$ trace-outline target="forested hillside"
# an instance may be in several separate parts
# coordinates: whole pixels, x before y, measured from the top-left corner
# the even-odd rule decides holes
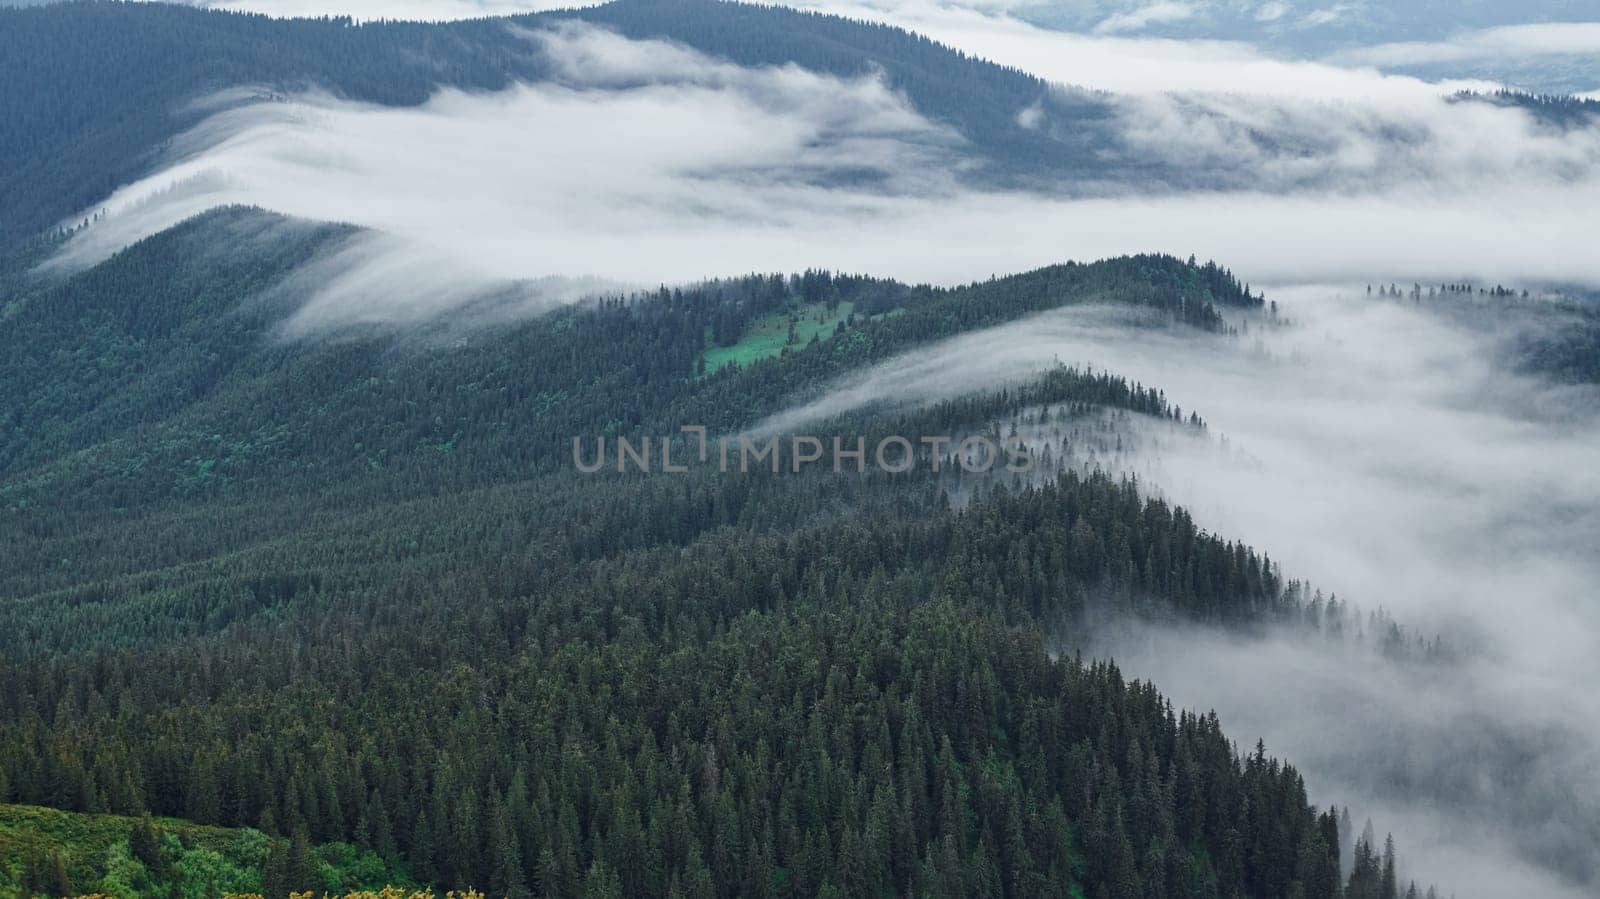
[[[1205,330],[1223,329],[1218,305],[1256,308],[1261,302],[1220,267],[1151,256],[1058,266],[950,290],[817,272],[793,276],[752,276],[641,295],[605,298],[508,326],[424,337],[371,331],[338,339],[287,340],[277,328],[296,299],[272,288],[283,275],[341,232],[324,226],[303,227],[251,210],[224,210],[143,242],[89,272],[19,290],[5,326],[17,350],[0,360],[3,419],[11,425],[0,438],[0,470],[9,476],[0,501],[14,510],[87,507],[128,511],[183,498],[281,494],[298,484],[320,488],[364,478],[397,490],[436,492],[441,475],[457,488],[564,469],[573,435],[672,433],[687,423],[725,430],[754,421],[841,374],[919,344],[1070,303],[1113,302],[1143,306]],[[846,302],[861,310],[828,336],[782,358],[705,375],[696,360],[722,336],[730,344],[753,319],[796,304]],[[224,256],[207,251],[219,239],[241,248]]]
[[[595,301],[509,325],[288,335],[281,327],[301,298],[283,290],[283,275],[352,233],[233,208],[209,214],[61,281],[10,270],[0,369],[0,511],[6,530],[0,585],[0,799],[87,814],[168,815],[203,825],[260,828],[277,848],[248,872],[267,894],[352,884],[303,861],[314,845],[368,852],[393,881],[487,888],[493,895],[1301,896],[1388,895],[1374,845],[1350,876],[1339,869],[1340,820],[1311,806],[1293,767],[1229,743],[1215,717],[1176,711],[1151,687],[1061,653],[1106,614],[1179,618],[1242,628],[1319,619],[1324,609],[1255,549],[1212,533],[1131,482],[1063,467],[1029,479],[926,466],[911,472],[575,472],[571,437],[673,434],[684,424],[734,433],[876,360],[960,333],[1073,303],[1127,304],[1198,339],[1227,340],[1230,314],[1253,314],[1263,302],[1220,267],[1152,256],[1061,266],[946,290],[836,274],[759,275]],[[874,407],[817,426],[851,434],[987,431],[1096,422],[1107,412],[1203,431],[1200,416],[1171,408],[1159,390],[1108,374],[1058,367],[1031,381],[925,408]],[[832,329],[763,359],[707,370],[705,353],[739,343],[760,321],[847,306]],[[73,890],[115,889],[111,869],[77,867]],[[12,878],[55,877],[50,855]]]
[[[1505,89],[1488,94],[1466,91],[1457,93],[1452,99],[1456,102],[1476,102],[1523,109],[1547,124],[1569,128],[1592,127],[1600,122],[1600,101],[1567,95],[1535,94]]]

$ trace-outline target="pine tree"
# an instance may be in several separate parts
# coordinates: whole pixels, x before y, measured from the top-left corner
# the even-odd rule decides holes
[[[158,829],[149,815],[145,815],[135,822],[130,832],[129,841],[130,854],[153,874],[157,874],[161,869],[163,862],[161,851],[161,837]]]
[[[322,888],[321,878],[317,864],[311,853],[310,839],[306,828],[302,825],[296,829],[290,841],[287,863],[287,876],[290,890],[296,892],[320,892]]]
[[[530,894],[524,878],[522,863],[516,837],[506,805],[496,797],[491,800],[490,825],[488,836],[491,861],[489,882],[492,894],[509,899],[526,899]]]
[[[58,847],[52,849],[49,856],[44,883],[45,889],[51,896],[60,897],[68,897],[76,895],[66,868],[65,860],[62,850]]]
[[[1397,881],[1395,843],[1392,834],[1386,836],[1385,848],[1383,854],[1381,876],[1380,895],[1381,899],[1399,899]]]
[[[601,859],[596,859],[585,876],[582,895],[583,899],[623,899],[624,895],[619,876]]]
[[[410,838],[408,855],[411,869],[414,876],[423,883],[433,883],[438,880],[439,875],[434,860],[436,852],[435,839],[428,813],[425,808],[419,812]]]
[[[1381,899],[1383,879],[1380,860],[1373,844],[1375,838],[1370,820],[1366,825],[1362,835],[1355,843],[1354,861],[1346,889],[1346,899]]]
[[[288,847],[284,840],[272,839],[269,843],[261,874],[262,894],[264,899],[285,899],[291,888]]]

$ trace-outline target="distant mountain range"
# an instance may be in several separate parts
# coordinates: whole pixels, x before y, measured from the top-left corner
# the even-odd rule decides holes
[[[1518,89],[1536,92],[1585,92],[1600,89],[1600,46],[1572,42],[1570,33],[1539,32],[1538,25],[1554,23],[1600,23],[1600,6],[1588,0],[1322,0],[1168,0],[1069,0],[1022,4],[1010,14],[1045,28],[1131,37],[1240,41],[1280,55],[1371,66],[1433,79],[1476,78],[1500,81]]]
[[[1059,0],[1020,4],[1013,13],[1029,21],[1071,31],[1130,34],[1185,39],[1241,40],[1265,46],[1319,55],[1343,49],[1404,41],[1442,41],[1466,31],[1531,23],[1596,21],[1600,16],[1594,4],[1585,0],[1341,0],[1179,0],[1170,3],[1147,0]]]
[[[418,106],[443,87],[494,92],[517,82],[560,82],[565,75],[530,32],[576,21],[601,26],[633,39],[660,39],[746,67],[793,66],[839,78],[879,77],[925,118],[951,128],[961,139],[955,177],[976,186],[1085,193],[1108,189],[1157,191],[1166,187],[1259,187],[1249,171],[1225,171],[1165,155],[1131,150],[1125,143],[1115,96],[1049,83],[1020,70],[991,63],[896,27],[785,8],[703,0],[622,0],[591,8],[447,23],[356,23],[346,19],[281,19],[171,5],[76,1],[0,11],[0,166],[0,252],[11,250],[81,214],[169,158],[173,140],[225,104],[314,89],[348,99],[390,106]],[[1196,6],[1185,14],[1153,14],[1124,20],[1130,34],[1280,40],[1308,50],[1307,34],[1331,35],[1314,46],[1324,50],[1395,25],[1394,36],[1425,37],[1426,3],[1408,3],[1386,12],[1364,5],[1316,28],[1294,26],[1295,7],[1269,18],[1266,5]],[[1106,31],[1112,16],[1133,14],[1131,5],[1102,3],[1026,8],[1021,13],[1053,27]],[[1513,16],[1504,4],[1468,4],[1463,24],[1493,24]],[[1262,131],[1250,138],[1268,150],[1308,138]],[[1577,16],[1576,3],[1538,3],[1538,16]]]
[[[537,44],[518,31],[575,19],[604,26],[632,38],[663,38],[748,67],[793,64],[821,73],[849,78],[878,73],[926,117],[955,127],[980,163],[971,176],[1006,184],[1069,176],[1077,182],[1112,176],[1116,136],[1103,122],[1111,114],[1106,97],[1054,89],[1034,76],[976,59],[901,29],[786,9],[698,0],[619,0],[606,6],[504,19],[433,24],[397,23],[354,24],[346,20],[284,20],[166,5],[76,2],[0,12],[0,119],[8,124],[0,138],[0,248],[12,247],[106,197],[113,188],[145,173],[166,143],[215,109],[195,102],[238,86],[290,91],[316,87],[346,98],[393,106],[419,105],[441,86],[485,91],[558,77]]]

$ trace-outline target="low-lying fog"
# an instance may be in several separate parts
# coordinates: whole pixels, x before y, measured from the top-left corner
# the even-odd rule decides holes
[[[1161,448],[1131,464],[1148,486],[1189,507],[1202,526],[1267,551],[1286,573],[1370,610],[1383,607],[1411,630],[1442,635],[1461,660],[1390,662],[1368,649],[1299,634],[1243,639],[1196,627],[1138,626],[1103,636],[1093,652],[1114,657],[1129,675],[1150,678],[1183,707],[1218,709],[1231,736],[1250,746],[1258,736],[1301,768],[1317,801],[1348,804],[1359,826],[1367,815],[1400,839],[1406,875],[1462,896],[1590,896],[1600,880],[1600,604],[1600,416],[1593,390],[1556,387],[1499,370],[1505,321],[1440,315],[1407,301],[1368,299],[1363,289],[1301,288],[1272,291],[1292,325],[1269,329],[1258,320],[1237,340],[1142,323],[1125,311],[1079,306],[961,338],[889,363],[768,424],[781,427],[885,398],[930,399],[1012,379],[1054,362],[1093,365],[1165,389],[1170,400],[1208,420],[1208,437],[1130,443]]]
[[[1600,255],[1593,253],[1593,210],[1600,207],[1600,128],[1562,130],[1545,126],[1519,110],[1446,101],[1444,86],[1324,66],[1263,73],[1261,84],[1293,83],[1299,94],[1136,91],[1115,99],[1117,140],[1130,165],[1180,166],[1229,189],[1080,196],[978,189],[960,176],[972,163],[971,147],[950,128],[929,120],[877,78],[842,80],[791,67],[743,68],[661,41],[632,41],[598,28],[571,24],[523,35],[563,74],[561,80],[481,94],[444,91],[417,108],[387,108],[307,94],[284,101],[227,104],[174,144],[155,171],[77,218],[98,217],[63,248],[51,265],[71,271],[218,204],[248,204],[307,219],[351,222],[384,235],[341,257],[341,303],[357,307],[356,320],[411,319],[419,308],[447,312],[454,301],[510,280],[588,276],[650,285],[753,271],[795,271],[816,266],[949,284],[1063,261],[1156,250],[1221,260],[1255,280],[1301,283],[1363,279],[1600,282]]]

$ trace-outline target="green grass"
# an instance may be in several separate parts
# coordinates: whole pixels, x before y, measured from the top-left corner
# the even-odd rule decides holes
[[[178,819],[155,818],[162,837],[162,855],[169,864],[164,876],[150,871],[129,852],[128,836],[137,819],[118,815],[74,813],[32,806],[0,804],[0,899],[18,897],[25,856],[30,854],[61,852],[73,894],[101,893],[121,899],[158,896],[186,899],[214,894],[259,892],[261,869],[272,840],[257,830],[205,826]],[[312,849],[330,893],[353,889],[376,889],[388,883],[407,887],[409,879],[371,854],[344,844],[323,844]]]
[[[838,303],[831,312],[825,304],[818,303],[798,307],[788,312],[771,313],[755,321],[735,345],[724,347],[713,346],[701,353],[708,374],[730,364],[744,366],[759,360],[779,356],[785,348],[802,348],[816,336],[825,341],[832,336],[837,326],[852,314],[855,304],[846,301]]]
[[[79,814],[32,806],[0,805],[0,896],[18,896],[24,858],[30,850],[61,851],[75,893],[101,892],[101,882],[109,879],[120,884],[107,884],[114,895],[140,894],[149,873],[126,852],[129,833],[136,819],[113,815]],[[256,843],[264,857],[266,838],[257,832],[202,826],[170,819],[158,820],[163,830],[191,848],[187,852],[209,853],[222,860],[235,859],[234,869],[260,861],[252,857]]]

